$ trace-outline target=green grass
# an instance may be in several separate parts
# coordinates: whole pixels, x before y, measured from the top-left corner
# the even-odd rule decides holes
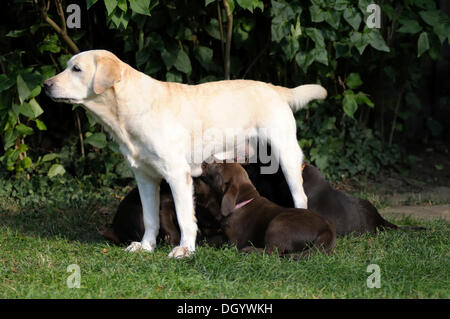
[[[401,224],[417,224],[429,228],[426,232],[398,231],[382,232],[375,236],[349,237],[338,239],[336,250],[330,255],[317,254],[308,260],[294,261],[267,255],[252,254],[244,255],[231,248],[198,247],[193,257],[181,260],[173,260],[166,256],[172,247],[160,245],[154,253],[129,253],[104,241],[97,231],[110,221],[118,200],[111,190],[100,188],[95,191],[76,186],[68,193],[63,184],[48,189],[47,193],[9,196],[0,193],[0,298],[449,298],[450,240],[449,223],[443,220],[429,221],[418,221],[410,219],[393,220]],[[366,282],[369,275],[366,271],[368,264],[378,264],[381,269],[381,288],[368,289]],[[81,272],[81,288],[68,288],[66,282],[71,273],[66,271],[70,263],[79,265]]]

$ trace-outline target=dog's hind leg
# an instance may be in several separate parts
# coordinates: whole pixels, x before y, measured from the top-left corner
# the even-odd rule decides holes
[[[307,197],[303,188],[303,180],[301,170],[301,164],[302,166],[304,156],[296,138],[296,131],[295,122],[293,119],[293,123],[289,123],[282,129],[277,131],[278,128],[272,130],[268,136],[267,136],[271,146],[272,152],[272,156],[274,156],[278,159],[290,190],[296,208],[307,208]]]

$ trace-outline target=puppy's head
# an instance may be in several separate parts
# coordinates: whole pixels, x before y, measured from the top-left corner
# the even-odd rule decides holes
[[[83,104],[87,100],[101,94],[121,80],[121,61],[113,54],[104,50],[93,50],[80,53],[72,57],[67,63],[67,68],[62,72],[45,81],[44,84],[44,89],[47,95],[54,100],[59,102]]]
[[[209,185],[199,178],[193,178],[194,183],[196,206],[205,208],[211,215],[217,219],[220,217],[220,212],[219,199],[216,192],[212,189]]]
[[[321,190],[325,186],[329,184],[319,170],[315,166],[307,164],[302,168],[303,186],[306,196],[309,197]]]
[[[239,192],[240,185],[251,183],[245,170],[239,163],[219,163],[215,162],[208,164],[204,162],[202,165],[202,178],[221,198],[221,215],[225,217],[229,215],[234,210]]]

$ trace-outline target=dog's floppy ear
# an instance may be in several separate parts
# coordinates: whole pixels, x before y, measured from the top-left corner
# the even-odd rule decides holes
[[[226,217],[227,216],[235,209],[237,197],[238,195],[238,188],[231,180],[230,184],[231,183],[227,190],[222,199],[221,206],[221,211],[222,215]]]
[[[117,82],[121,81],[121,75],[120,66],[118,61],[110,57],[104,56],[98,56],[96,62],[96,72],[94,78],[93,87],[95,94],[101,94],[107,89],[113,86]]]

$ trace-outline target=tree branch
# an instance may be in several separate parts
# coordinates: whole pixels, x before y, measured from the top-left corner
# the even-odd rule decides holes
[[[227,36],[224,65],[225,70],[225,79],[228,80],[230,79],[230,57],[231,41],[232,37],[233,21],[233,16],[228,3],[227,0],[223,0],[224,7],[227,15]]]
[[[222,14],[219,0],[216,1],[217,5],[217,10],[219,26],[221,43],[222,55],[223,60],[225,56],[224,40],[223,25],[222,18]]]
[[[40,5],[41,13],[43,18],[59,35],[66,43],[70,47],[71,51],[75,54],[81,52],[77,46],[68,35],[66,27],[64,13],[62,7],[61,0],[55,0],[56,7],[59,15],[62,22],[62,28],[47,15],[48,11],[50,7],[50,1],[45,2],[45,1],[41,2],[41,7]],[[37,3],[37,1],[34,2]]]

